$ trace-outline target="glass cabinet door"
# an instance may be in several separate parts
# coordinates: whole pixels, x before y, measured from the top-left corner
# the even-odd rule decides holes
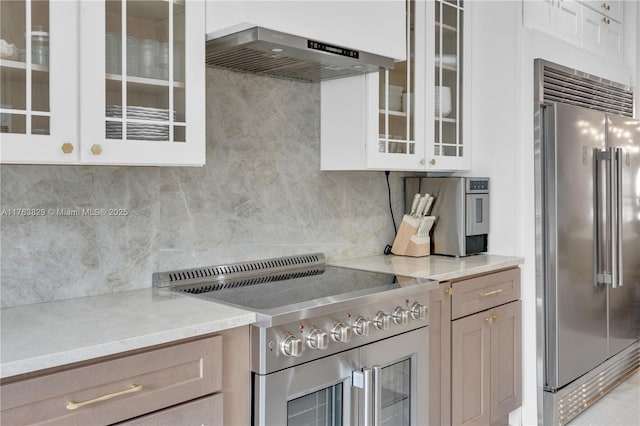
[[[50,117],[49,94],[50,79],[49,66],[49,34],[50,30],[49,1],[29,1],[3,1],[0,5],[0,72],[2,84],[0,95],[1,116],[0,121],[0,133],[46,135],[50,134]]]
[[[133,1],[107,0],[105,18],[105,130],[105,139],[152,141],[185,142],[185,84],[184,80],[185,24],[185,3],[157,0]]]
[[[407,2],[406,25],[406,60],[395,62],[393,70],[382,69],[377,75],[373,74],[366,77],[373,82],[367,84],[374,93],[378,93],[377,118],[377,146],[373,146],[367,157],[367,168],[414,170],[424,169],[424,152],[425,148],[424,129],[424,95],[425,91],[424,66],[424,53],[415,53],[424,50],[425,34],[425,3],[411,0]]]
[[[465,156],[465,143],[462,130],[463,116],[463,72],[465,64],[463,62],[464,17],[463,0],[436,0],[435,5],[435,67],[434,116],[433,150],[431,154],[435,158],[429,163],[436,168],[446,168],[448,164],[456,164],[448,160],[455,160]]]
[[[393,70],[383,69],[379,72],[379,101],[378,124],[379,136],[378,153],[401,154],[415,154],[416,141],[414,131],[415,104],[414,100],[415,86],[415,65],[414,61],[415,55],[415,33],[414,29],[415,21],[415,2],[410,0],[407,4],[407,24],[410,28],[407,32],[407,60],[395,63]]]
[[[71,154],[66,160],[74,160],[73,147],[76,141],[76,124],[73,118],[77,107],[74,103],[68,104],[68,99],[75,99],[77,91],[74,86],[77,75],[76,50],[77,30],[74,25],[78,7],[70,2],[51,2],[47,0],[3,0],[0,4],[0,132],[3,162],[39,162],[63,160],[66,154]]]
[[[91,140],[91,145],[83,149],[83,161],[110,164],[165,164],[188,165],[204,163],[204,36],[204,2],[186,2],[182,0],[107,0],[83,5],[82,40],[81,53],[90,56],[99,56],[102,60],[86,65],[82,72],[88,85],[83,86],[82,101],[87,117],[83,124],[90,123],[83,132],[83,141]]]

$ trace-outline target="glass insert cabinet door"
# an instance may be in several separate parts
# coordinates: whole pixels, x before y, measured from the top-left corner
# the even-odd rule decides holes
[[[435,50],[434,69],[434,77],[435,89],[433,99],[434,111],[433,150],[430,154],[432,158],[430,166],[442,169],[451,168],[461,168],[459,159],[464,158],[467,154],[463,131],[463,98],[465,87],[465,82],[463,78],[465,67],[463,51],[464,41],[464,0],[436,0],[435,5],[435,29],[434,46]]]
[[[425,144],[424,135],[424,92],[425,88],[424,69],[425,58],[423,53],[425,40],[425,2],[407,1],[406,20],[407,31],[406,40],[407,51],[406,60],[396,62],[392,70],[383,69],[377,74],[368,75],[368,85],[378,94],[379,102],[373,115],[377,117],[377,133],[378,143],[376,148],[369,151],[367,162],[368,168],[407,169],[424,169],[424,161],[420,162],[424,157]]]
[[[88,105],[91,127],[83,132],[83,140],[92,140],[85,160],[93,162],[120,162],[136,164],[202,164],[204,160],[204,47],[204,17],[203,2],[186,2],[182,0],[107,0],[95,5],[85,5],[86,12],[91,16],[90,22],[96,22],[99,30],[88,28],[82,32],[88,36],[87,41],[82,40],[82,54],[96,56],[95,65],[88,65],[92,87],[83,87],[83,105]],[[85,92],[98,95],[84,98]]]
[[[0,4],[0,145],[2,152],[0,159],[3,163],[18,162],[28,162],[73,161],[77,159],[77,124],[75,120],[77,105],[69,100],[77,97],[77,58],[75,20],[77,16],[77,7],[71,2],[54,2],[46,0],[3,0]]]

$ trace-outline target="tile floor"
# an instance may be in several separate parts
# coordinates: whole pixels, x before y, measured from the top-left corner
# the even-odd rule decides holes
[[[640,371],[638,371],[611,391],[591,407],[579,415],[569,423],[569,426],[640,426]]]

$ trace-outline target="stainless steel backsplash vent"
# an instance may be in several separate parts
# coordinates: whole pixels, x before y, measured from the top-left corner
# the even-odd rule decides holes
[[[195,294],[211,291],[257,284],[320,274],[325,270],[326,265],[325,256],[321,253],[310,254],[284,257],[197,268],[153,273],[152,277],[153,287],[170,287],[175,290]]]
[[[632,88],[615,82],[538,59],[536,59],[538,102],[559,102],[629,117],[634,117],[634,93]]]

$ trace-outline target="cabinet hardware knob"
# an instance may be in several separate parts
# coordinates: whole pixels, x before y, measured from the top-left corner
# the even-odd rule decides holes
[[[91,152],[95,155],[100,155],[102,152],[102,148],[100,144],[93,144],[91,148]]]
[[[608,25],[611,23],[610,19],[605,17],[601,20]]]
[[[448,289],[446,290],[448,295],[451,296],[453,292],[453,291],[452,287],[448,287],[450,288],[446,288]]]
[[[422,159],[421,159],[419,163],[421,164],[419,165],[425,165],[426,162],[424,158]]]
[[[436,165],[436,161],[435,159],[431,159],[430,162],[430,163],[432,166]]]
[[[89,400],[82,402],[76,402],[78,403],[72,401],[67,404],[66,408],[69,410],[74,410],[81,407],[98,402],[104,401],[110,399],[114,397],[125,395],[131,393],[137,392],[143,389],[143,385],[137,385],[133,384],[128,389],[121,391],[104,395],[100,397]]]
[[[492,321],[498,321],[499,319],[499,315],[495,314],[497,315],[492,315]]]
[[[63,143],[61,148],[63,152],[63,153],[68,154],[72,153],[73,149],[73,145],[71,143],[65,142],[67,143]]]
[[[491,324],[493,321],[493,316],[488,316],[490,317],[485,318],[485,321],[489,324]]]
[[[609,5],[605,3],[603,3],[602,6],[602,8],[609,11],[611,9],[610,5]]]

